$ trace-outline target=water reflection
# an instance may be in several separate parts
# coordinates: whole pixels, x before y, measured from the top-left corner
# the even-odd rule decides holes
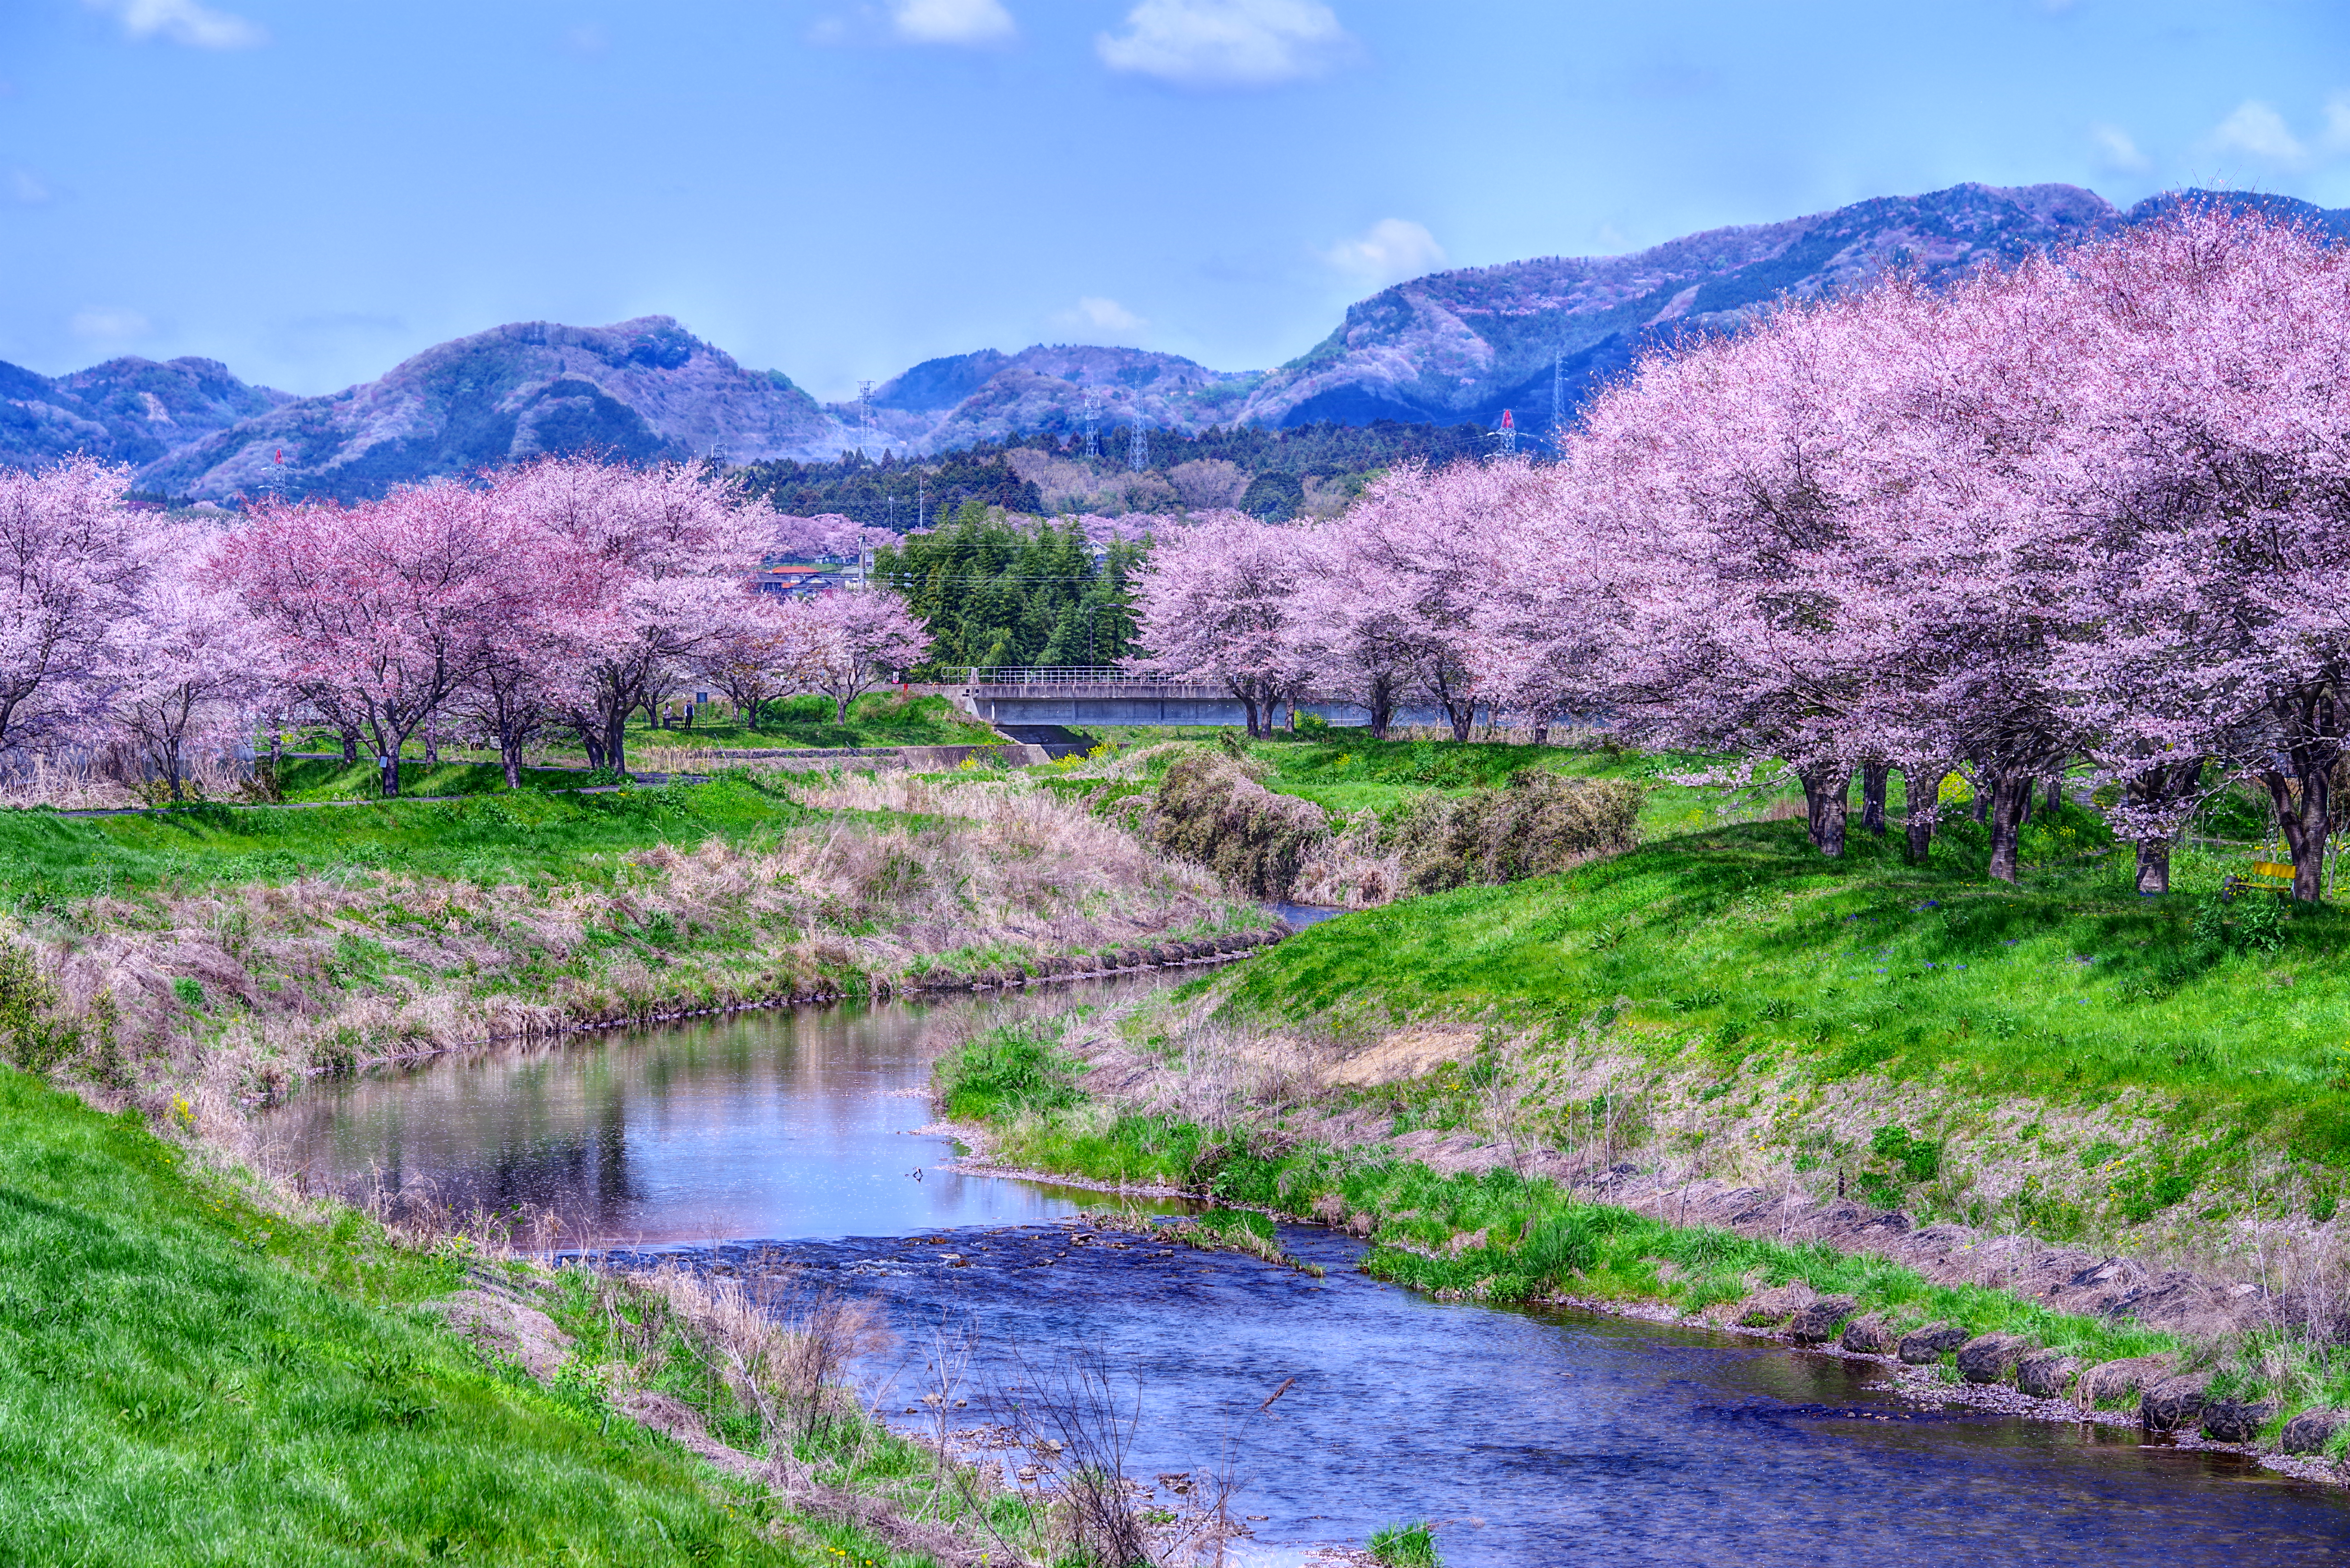
[[[939,1168],[954,1150],[947,1137],[915,1132],[931,1118],[924,1095],[935,1044],[924,1023],[935,1010],[1010,1005],[962,998],[929,1006],[911,1002],[754,1012],[641,1032],[572,1037],[536,1048],[487,1050],[314,1086],[277,1113],[280,1132],[315,1179],[345,1192],[426,1187],[440,1203],[502,1210],[521,1203],[554,1211],[564,1222],[565,1244],[671,1243],[733,1238],[887,1234],[958,1225],[1028,1222],[1070,1213],[1093,1196],[1076,1189],[962,1176]]]

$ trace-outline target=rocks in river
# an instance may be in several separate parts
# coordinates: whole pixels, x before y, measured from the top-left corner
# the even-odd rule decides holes
[[[1927,1365],[1939,1360],[1939,1356],[1967,1343],[1971,1336],[1963,1326],[1945,1323],[1933,1324],[1913,1331],[1899,1339],[1897,1355],[1905,1365]]]
[[[1853,1319],[1845,1324],[1839,1342],[1843,1349],[1857,1354],[1891,1355],[1898,1347],[1898,1338],[1878,1316],[1871,1315]]]
[[[2206,1401],[2206,1391],[2212,1376],[2209,1373],[2190,1373],[2163,1379],[2143,1389],[2140,1403],[2141,1424],[2147,1431],[2165,1432],[2198,1427]]]
[[[2273,1400],[2243,1401],[2230,1398],[2207,1399],[2201,1409],[2201,1431],[2214,1440],[2235,1443],[2249,1443],[2256,1440],[2262,1428],[2276,1414],[2278,1407]]]
[[[2291,1418],[2285,1425],[2280,1441],[2281,1449],[2287,1454],[2314,1453],[2322,1451],[2334,1435],[2350,1425],[2350,1411],[2320,1408],[2303,1411]]]
[[[1817,1299],[1796,1312],[1790,1324],[1790,1336],[1796,1344],[1810,1345],[1823,1344],[1835,1337],[1839,1329],[1856,1310],[1856,1303],[1850,1297],[1829,1296]]]
[[[2102,1363],[2081,1374],[2077,1393],[2082,1403],[2092,1407],[2116,1402],[2158,1382],[2168,1375],[2172,1364],[2168,1355],[2158,1355]]]
[[[2028,1340],[2020,1335],[1993,1333],[1975,1337],[1957,1348],[1956,1364],[1961,1377],[1971,1385],[2003,1385],[2032,1345]]]
[[[2057,1351],[2043,1350],[2024,1355],[2016,1366],[2016,1386],[2022,1394],[2042,1398],[2061,1397],[2078,1375],[2080,1364],[2076,1358]]]

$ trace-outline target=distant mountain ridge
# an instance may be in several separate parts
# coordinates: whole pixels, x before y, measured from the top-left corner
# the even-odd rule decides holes
[[[827,460],[860,446],[918,457],[1010,437],[1130,425],[1197,432],[1211,426],[1492,422],[1512,408],[1523,430],[1547,425],[1555,396],[1565,416],[1662,333],[1731,329],[1775,300],[1858,286],[1899,265],[1945,278],[2150,220],[2181,200],[2219,200],[2275,212],[2345,236],[2350,214],[2279,197],[2199,192],[2154,198],[2126,211],[2079,187],[1962,185],[1918,196],[1879,198],[1781,223],[1713,229],[1624,256],[1538,259],[1433,274],[1393,286],[1351,306],[1328,338],[1273,370],[1222,373],[1175,355],[1123,348],[1061,344],[941,357],[910,368],[862,401],[820,404],[778,371],[751,371],[665,316],[586,328],[538,322],[504,326],[423,350],[377,380],[311,399],[244,384],[215,360],[123,358],[54,379],[0,363],[0,463],[25,465],[82,450],[136,465],[142,488],[217,499],[269,489],[349,498],[554,452],[594,449],[637,460],[716,455],[730,463]]]

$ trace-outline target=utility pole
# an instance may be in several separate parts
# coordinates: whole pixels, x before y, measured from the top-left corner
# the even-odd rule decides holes
[[[1564,412],[1563,351],[1555,353],[1552,415],[1553,450],[1555,457],[1564,452]]]

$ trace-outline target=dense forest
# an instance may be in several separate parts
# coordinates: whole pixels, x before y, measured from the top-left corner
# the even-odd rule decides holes
[[[927,620],[935,639],[929,662],[911,672],[915,680],[958,679],[968,666],[1105,665],[1116,662],[1130,651],[1135,629],[1126,587],[1145,549],[1137,542],[1090,545],[1080,528],[1045,521],[1005,521],[983,500],[972,499],[944,525],[875,555],[875,576],[905,596],[913,610]]]
[[[1278,431],[1254,427],[1211,428],[1193,435],[1162,429],[1147,432],[1145,460],[1139,472],[1131,461],[1132,429],[1104,430],[1099,457],[1088,462],[1082,455],[1082,436],[1047,431],[1000,443],[985,442],[928,458],[906,459],[886,451],[878,460],[856,452],[831,462],[770,462],[739,470],[752,493],[766,496],[779,511],[798,515],[834,514],[901,533],[958,514],[970,501],[1026,514],[1169,510],[1201,505],[1198,475],[1212,482],[1230,464],[1231,483],[1212,502],[1281,521],[1313,508],[1319,497],[1333,504],[1358,492],[1365,478],[1413,459],[1439,463],[1492,449],[1493,433],[1473,425],[1445,427],[1386,421],[1361,427],[1322,423]],[[1050,472],[1055,482],[1042,486],[1034,475]]]

